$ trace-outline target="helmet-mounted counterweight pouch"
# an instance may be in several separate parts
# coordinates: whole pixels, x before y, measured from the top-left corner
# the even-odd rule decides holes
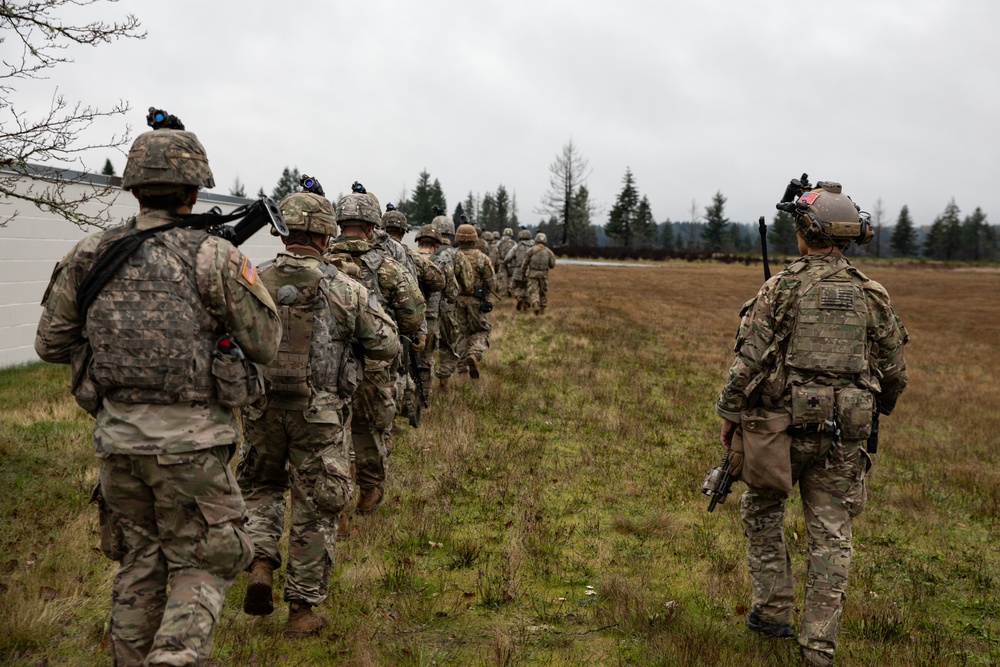
[[[819,247],[825,245],[838,245],[853,241],[860,245],[870,242],[874,236],[868,214],[862,212],[849,196],[843,194],[841,184],[833,181],[820,181],[814,186],[810,185],[806,173],[799,179],[793,179],[786,188],[782,201],[775,205],[777,209],[793,215],[797,229],[801,232],[807,243]]]

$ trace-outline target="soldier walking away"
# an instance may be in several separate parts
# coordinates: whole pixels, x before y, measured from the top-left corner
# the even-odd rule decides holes
[[[428,332],[427,344],[419,355],[422,378],[428,397],[432,394],[431,380],[434,363],[434,353],[438,350],[440,337],[442,311],[446,302],[453,308],[458,296],[459,289],[454,270],[454,254],[442,252],[445,248],[452,249],[441,244],[442,237],[431,224],[424,224],[417,233],[418,254],[436,266],[442,274],[443,286],[442,291],[430,293],[427,297],[426,321]]]
[[[203,232],[178,226],[197,201],[199,188],[215,186],[203,145],[177,121],[175,125],[140,134],[131,146],[121,185],[139,200],[140,213],[123,226],[96,233],[79,242],[57,266],[46,294],[34,348],[45,361],[72,364],[74,397],[96,418],[92,440],[100,463],[99,485],[94,494],[101,516],[101,551],[120,563],[113,585],[110,639],[117,667],[200,665],[209,657],[227,589],[253,558],[253,546],[244,528],[245,506],[229,464],[239,438],[236,408],[257,399],[263,387],[253,362],[265,364],[275,358],[282,330],[276,309],[251,262],[229,242]],[[122,248],[133,248],[94,295],[91,268],[103,257],[118,257]]]
[[[416,281],[406,268],[371,245],[372,232],[382,221],[379,201],[359,183],[354,183],[351,193],[342,198],[336,208],[336,218],[342,233],[328,248],[326,256],[329,260],[355,264],[360,271],[361,281],[395,322],[400,336],[419,334],[424,318],[425,304]],[[356,481],[360,491],[356,512],[363,514],[371,513],[382,501],[389,457],[388,438],[395,414],[395,374],[400,366],[398,357],[393,360],[366,364],[360,389],[356,392],[352,403],[351,438],[354,447]]]
[[[286,249],[260,270],[259,278],[278,307],[284,331],[276,359],[264,369],[267,392],[266,401],[244,409],[247,443],[236,474],[250,517],[247,526],[255,552],[243,605],[245,613],[265,616],[273,612],[273,573],[280,565],[279,541],[283,532],[286,507],[285,493],[291,488],[291,519],[284,600],[290,604],[285,636],[300,637],[317,634],[328,622],[312,610],[326,599],[340,513],[349,498],[351,475],[345,428],[349,425],[351,399],[360,383],[363,365],[355,350],[376,361],[390,360],[398,353],[399,343],[393,322],[366,288],[322,260],[329,238],[338,234],[331,202],[315,193],[301,192],[284,197],[279,206],[290,232],[283,240]]]
[[[527,251],[534,245],[531,239],[531,232],[527,229],[521,229],[518,233],[518,241],[516,245],[512,246],[504,258],[504,262],[507,266],[512,286],[511,291],[517,302],[516,309],[519,311],[527,309],[526,292],[526,281],[523,275],[522,267]]]
[[[547,290],[548,286],[547,277],[549,270],[555,267],[556,261],[554,253],[547,246],[547,236],[540,232],[535,235],[535,244],[526,252],[521,268],[521,274],[526,284],[525,297],[527,304],[533,311],[535,315],[544,314],[547,306]]]
[[[460,291],[455,310],[459,338],[457,350],[460,359],[464,362],[470,377],[477,380],[480,376],[480,369],[485,352],[489,345],[488,337],[491,329],[487,314],[493,308],[488,299],[489,292],[493,290],[493,270],[488,257],[476,248],[477,238],[476,229],[467,223],[459,226],[455,236],[461,255],[467,259],[474,272],[473,289]]]
[[[803,663],[828,667],[834,663],[838,624],[845,600],[852,549],[852,519],[863,510],[867,497],[865,477],[870,467],[872,420],[891,413],[908,380],[902,347],[909,340],[883,287],[854,268],[842,254],[852,242],[867,243],[873,236],[870,226],[837,182],[819,182],[816,187],[794,180],[778,208],[794,215],[801,257],[769,280],[743,309],[735,350],[736,357],[716,407],[723,421],[720,436],[723,446],[745,455],[740,478],[749,485],[738,506],[749,544],[748,562],[752,584],[752,607],[745,620],[751,630],[772,637],[791,637],[795,603],[793,578],[782,526],[787,496],[798,483],[807,533],[808,570],[798,636]],[[779,454],[768,454],[780,444]]]
[[[496,245],[496,260],[494,264],[496,276],[497,289],[498,293],[505,297],[511,296],[511,290],[512,286],[510,278],[510,274],[505,259],[509,250],[517,244],[513,238],[513,229],[508,227],[503,230],[502,235]]]
[[[454,302],[445,297],[440,304],[438,346],[438,361],[435,374],[439,381],[439,387],[442,393],[448,392],[449,381],[456,371],[459,363],[458,344],[460,334],[456,320],[457,296]],[[435,206],[434,210],[437,215],[432,219],[431,226],[440,236],[441,246],[434,256],[435,263],[444,270],[443,265],[448,264],[452,267],[460,292],[474,289],[474,277],[473,270],[468,261],[451,243],[455,232],[453,220],[445,215],[440,207]]]

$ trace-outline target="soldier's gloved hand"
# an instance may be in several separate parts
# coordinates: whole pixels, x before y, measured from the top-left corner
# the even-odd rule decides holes
[[[425,349],[427,337],[426,333],[419,332],[415,334],[413,339],[411,343],[411,350],[417,353],[421,353]]]

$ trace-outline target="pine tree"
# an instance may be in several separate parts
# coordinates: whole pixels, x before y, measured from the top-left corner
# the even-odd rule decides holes
[[[901,209],[891,236],[890,245],[896,255],[903,257],[915,257],[918,253],[916,232],[908,208],[905,204]]]
[[[772,252],[784,254],[797,254],[797,243],[796,232],[793,218],[790,214],[784,211],[779,211],[774,217],[767,233],[767,237],[769,248]]]
[[[110,159],[108,158],[105,163],[101,173],[106,176],[111,177],[115,176],[116,172],[114,167]]]
[[[418,226],[430,223],[435,216],[432,209],[436,205],[446,211],[447,207],[442,194],[439,199],[430,178],[429,172],[425,169],[419,174],[417,184],[414,189],[411,197],[403,211],[412,225]],[[441,186],[435,181],[439,192]]]
[[[495,198],[492,193],[488,192],[482,198],[479,221],[480,225],[483,229],[494,229],[496,224],[497,214],[497,206]]]
[[[624,247],[631,248],[636,239],[637,218],[639,202],[639,197],[631,170],[627,167],[623,182],[623,187],[616,200],[604,229],[608,237],[619,240]]]
[[[991,247],[989,236],[992,231],[987,223],[987,217],[980,207],[977,207],[972,214],[966,217],[962,223],[961,234],[961,245],[960,258],[977,261],[989,258]]]
[[[231,196],[245,198],[246,196],[245,188],[244,184],[240,180],[238,176],[234,180],[233,186],[230,188],[229,193]]]
[[[258,191],[257,196],[258,199],[266,196],[266,194],[262,186],[261,186]]]
[[[960,210],[953,198],[942,214],[936,218],[925,240],[925,255],[933,259],[951,260],[957,258],[961,242],[961,231]]]
[[[296,166],[291,170],[286,166],[283,171],[280,179],[272,192],[271,196],[275,201],[279,201],[286,196],[297,191],[299,187],[300,174]]]
[[[636,215],[636,226],[635,235],[638,247],[655,247],[658,227],[652,214],[651,207],[647,196],[643,195],[637,208]]]
[[[706,223],[702,231],[702,235],[711,251],[722,251],[726,240],[726,233],[729,221],[725,216],[724,210],[726,199],[719,190],[713,198],[713,203],[707,208],[705,213]]]
[[[483,225],[483,230],[500,231],[505,227],[509,226],[511,201],[509,193],[502,184],[497,187],[495,198],[495,215],[491,225]]]
[[[662,226],[660,233],[660,246],[665,249],[669,250],[673,250],[675,245],[674,233],[673,226],[669,218]]]

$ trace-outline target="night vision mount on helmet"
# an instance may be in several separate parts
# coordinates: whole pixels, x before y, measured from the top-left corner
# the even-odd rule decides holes
[[[840,183],[831,181],[819,181],[814,187],[809,183],[808,175],[803,173],[800,179],[791,179],[777,208],[794,216],[796,226],[809,245],[841,245],[853,241],[861,245],[870,242],[874,236],[868,214],[860,212],[860,207],[844,194]]]

